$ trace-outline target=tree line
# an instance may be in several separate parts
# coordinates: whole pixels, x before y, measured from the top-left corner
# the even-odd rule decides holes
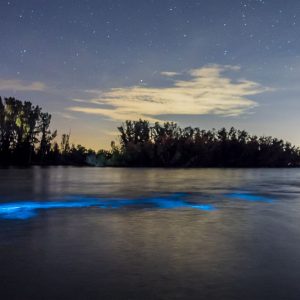
[[[267,136],[259,137],[255,135],[251,135],[243,130],[238,130],[233,127],[226,131],[226,128],[207,130],[189,127],[183,128],[179,127],[176,123],[168,122],[161,124],[157,122],[152,126],[148,121],[141,120],[137,121],[126,121],[122,126],[118,127],[120,135],[120,147],[116,148],[114,144],[111,153],[103,153],[99,156],[101,161],[109,165],[113,165],[155,167],[293,167],[300,166],[300,149],[283,140]]]
[[[125,121],[118,129],[119,133],[119,146],[112,142],[110,151],[102,150],[96,152],[80,145],[76,146],[70,142],[70,134],[63,134],[58,142],[57,131],[50,130],[51,114],[42,112],[41,108],[28,101],[23,102],[14,98],[0,98],[0,165],[82,165],[105,166],[140,167],[293,167],[300,166],[300,150],[289,143],[273,137],[251,135],[243,130],[238,130],[232,127],[228,130],[224,128],[208,130],[190,127],[182,128],[173,122],[157,123],[151,125],[147,120]]]
[[[56,164],[62,164],[81,165],[86,164],[87,156],[96,153],[87,149],[80,145],[75,146],[70,144],[70,134],[62,134],[60,144],[57,140],[57,130],[50,131],[51,116],[48,112],[43,112],[41,107],[32,105],[30,101],[23,102],[12,97],[2,99],[0,96],[0,165],[28,165],[39,164],[43,165]]]

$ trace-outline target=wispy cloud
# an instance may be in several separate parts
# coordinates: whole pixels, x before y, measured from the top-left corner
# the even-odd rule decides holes
[[[76,117],[68,113],[64,112],[60,112],[54,111],[56,112],[52,112],[52,114],[62,118],[65,119],[73,120],[77,118]]]
[[[12,79],[6,80],[0,79],[0,90],[9,91],[43,91],[46,89],[46,85],[43,83],[38,81],[32,82],[28,82],[20,80]]]
[[[157,120],[157,115],[176,115],[180,114],[191,115],[218,114],[216,115],[239,115],[258,105],[255,101],[248,98],[255,95],[271,90],[253,81],[242,79],[232,80],[227,73],[240,71],[238,66],[229,66],[211,65],[202,68],[194,69],[182,74],[171,72],[163,72],[162,74],[169,77],[177,75],[185,79],[176,80],[172,78],[172,84],[168,87],[135,86],[124,88],[115,88],[108,91],[99,91],[99,95],[88,100],[93,106],[74,106],[67,108],[71,111],[91,114],[102,115],[118,121],[128,119],[146,118],[152,121]],[[89,93],[97,94],[97,90],[94,90]],[[103,107],[104,104],[110,107]],[[95,108],[95,103],[99,105]]]
[[[176,72],[172,72],[164,71],[166,72],[161,72],[161,75],[169,77],[173,77],[181,74]]]

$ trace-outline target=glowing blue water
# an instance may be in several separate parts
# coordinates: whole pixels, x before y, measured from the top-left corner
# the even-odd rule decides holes
[[[270,198],[264,196],[249,194],[251,193],[236,192],[235,193],[227,194],[226,196],[233,199],[248,201],[253,202],[261,202],[270,203],[274,202],[274,200]]]
[[[34,202],[30,201],[26,202],[13,202],[0,204],[0,218],[5,219],[28,219],[36,216],[40,210],[67,208],[83,208],[96,207],[104,209],[117,209],[125,207],[138,208],[176,209],[185,208],[196,209],[204,211],[212,211],[216,209],[214,205],[210,204],[202,204],[190,202],[184,199],[189,195],[185,193],[174,193],[168,195],[148,198],[134,199],[106,199],[77,196],[70,196],[64,197],[65,201],[60,201]],[[226,195],[227,198],[246,201],[272,203],[274,200],[270,198],[245,192],[235,192]]]
[[[37,215],[38,211],[50,209],[69,208],[81,208],[96,207],[104,209],[114,209],[131,206],[132,207],[145,207],[165,209],[191,208],[206,211],[216,210],[214,206],[210,204],[198,204],[179,199],[183,195],[176,194],[169,197],[161,197],[138,199],[96,199],[81,197],[68,197],[71,199],[77,199],[75,201],[35,202],[17,202],[0,204],[0,218],[7,219],[28,219]]]

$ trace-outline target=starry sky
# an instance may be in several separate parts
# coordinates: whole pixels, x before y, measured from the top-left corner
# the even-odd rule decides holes
[[[0,0],[0,95],[17,97],[22,100],[30,100],[53,115],[53,128],[57,128],[60,134],[71,131],[71,141],[96,149],[109,148],[111,140],[116,140],[116,127],[125,120],[143,118],[152,121],[175,121],[182,126],[198,126],[202,128],[237,127],[259,135],[273,135],[300,145],[299,121],[300,103],[300,40],[300,0],[294,0],[208,0],[62,0]]]

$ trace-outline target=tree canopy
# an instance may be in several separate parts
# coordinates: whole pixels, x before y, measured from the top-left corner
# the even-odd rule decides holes
[[[29,101],[21,101],[11,97],[2,99],[0,96],[0,165],[8,165],[57,164],[76,164],[81,165],[86,163],[87,156],[94,153],[92,150],[88,150],[80,145],[76,146],[69,144],[70,134],[63,134],[60,148],[56,140],[57,134],[56,130],[52,131],[50,128],[51,119],[51,115],[42,111],[41,107],[32,105]]]
[[[97,152],[79,145],[76,146],[70,142],[70,134],[62,134],[60,144],[57,140],[57,131],[50,128],[51,122],[51,115],[28,101],[23,102],[12,97],[2,99],[0,96],[0,165],[32,165],[36,164],[47,165],[78,165],[140,167],[293,167],[300,166],[300,149],[280,139],[267,136],[259,137],[231,127],[229,130],[225,128],[208,130],[190,127],[182,128],[173,122],[157,123],[151,124],[145,120],[132,121],[128,120],[118,127],[119,135],[119,145],[111,142],[111,150],[101,150]]]
[[[149,122],[142,120],[137,121],[126,121],[122,126],[118,127],[120,134],[120,148],[118,154],[119,164],[127,166],[172,167],[286,167],[299,166],[300,162],[300,153],[299,149],[287,142],[276,138],[266,136],[258,137],[250,134],[243,130],[238,130],[232,127],[228,130],[226,128],[207,130],[189,127],[183,128],[172,122],[158,123],[158,122],[151,126]]]

